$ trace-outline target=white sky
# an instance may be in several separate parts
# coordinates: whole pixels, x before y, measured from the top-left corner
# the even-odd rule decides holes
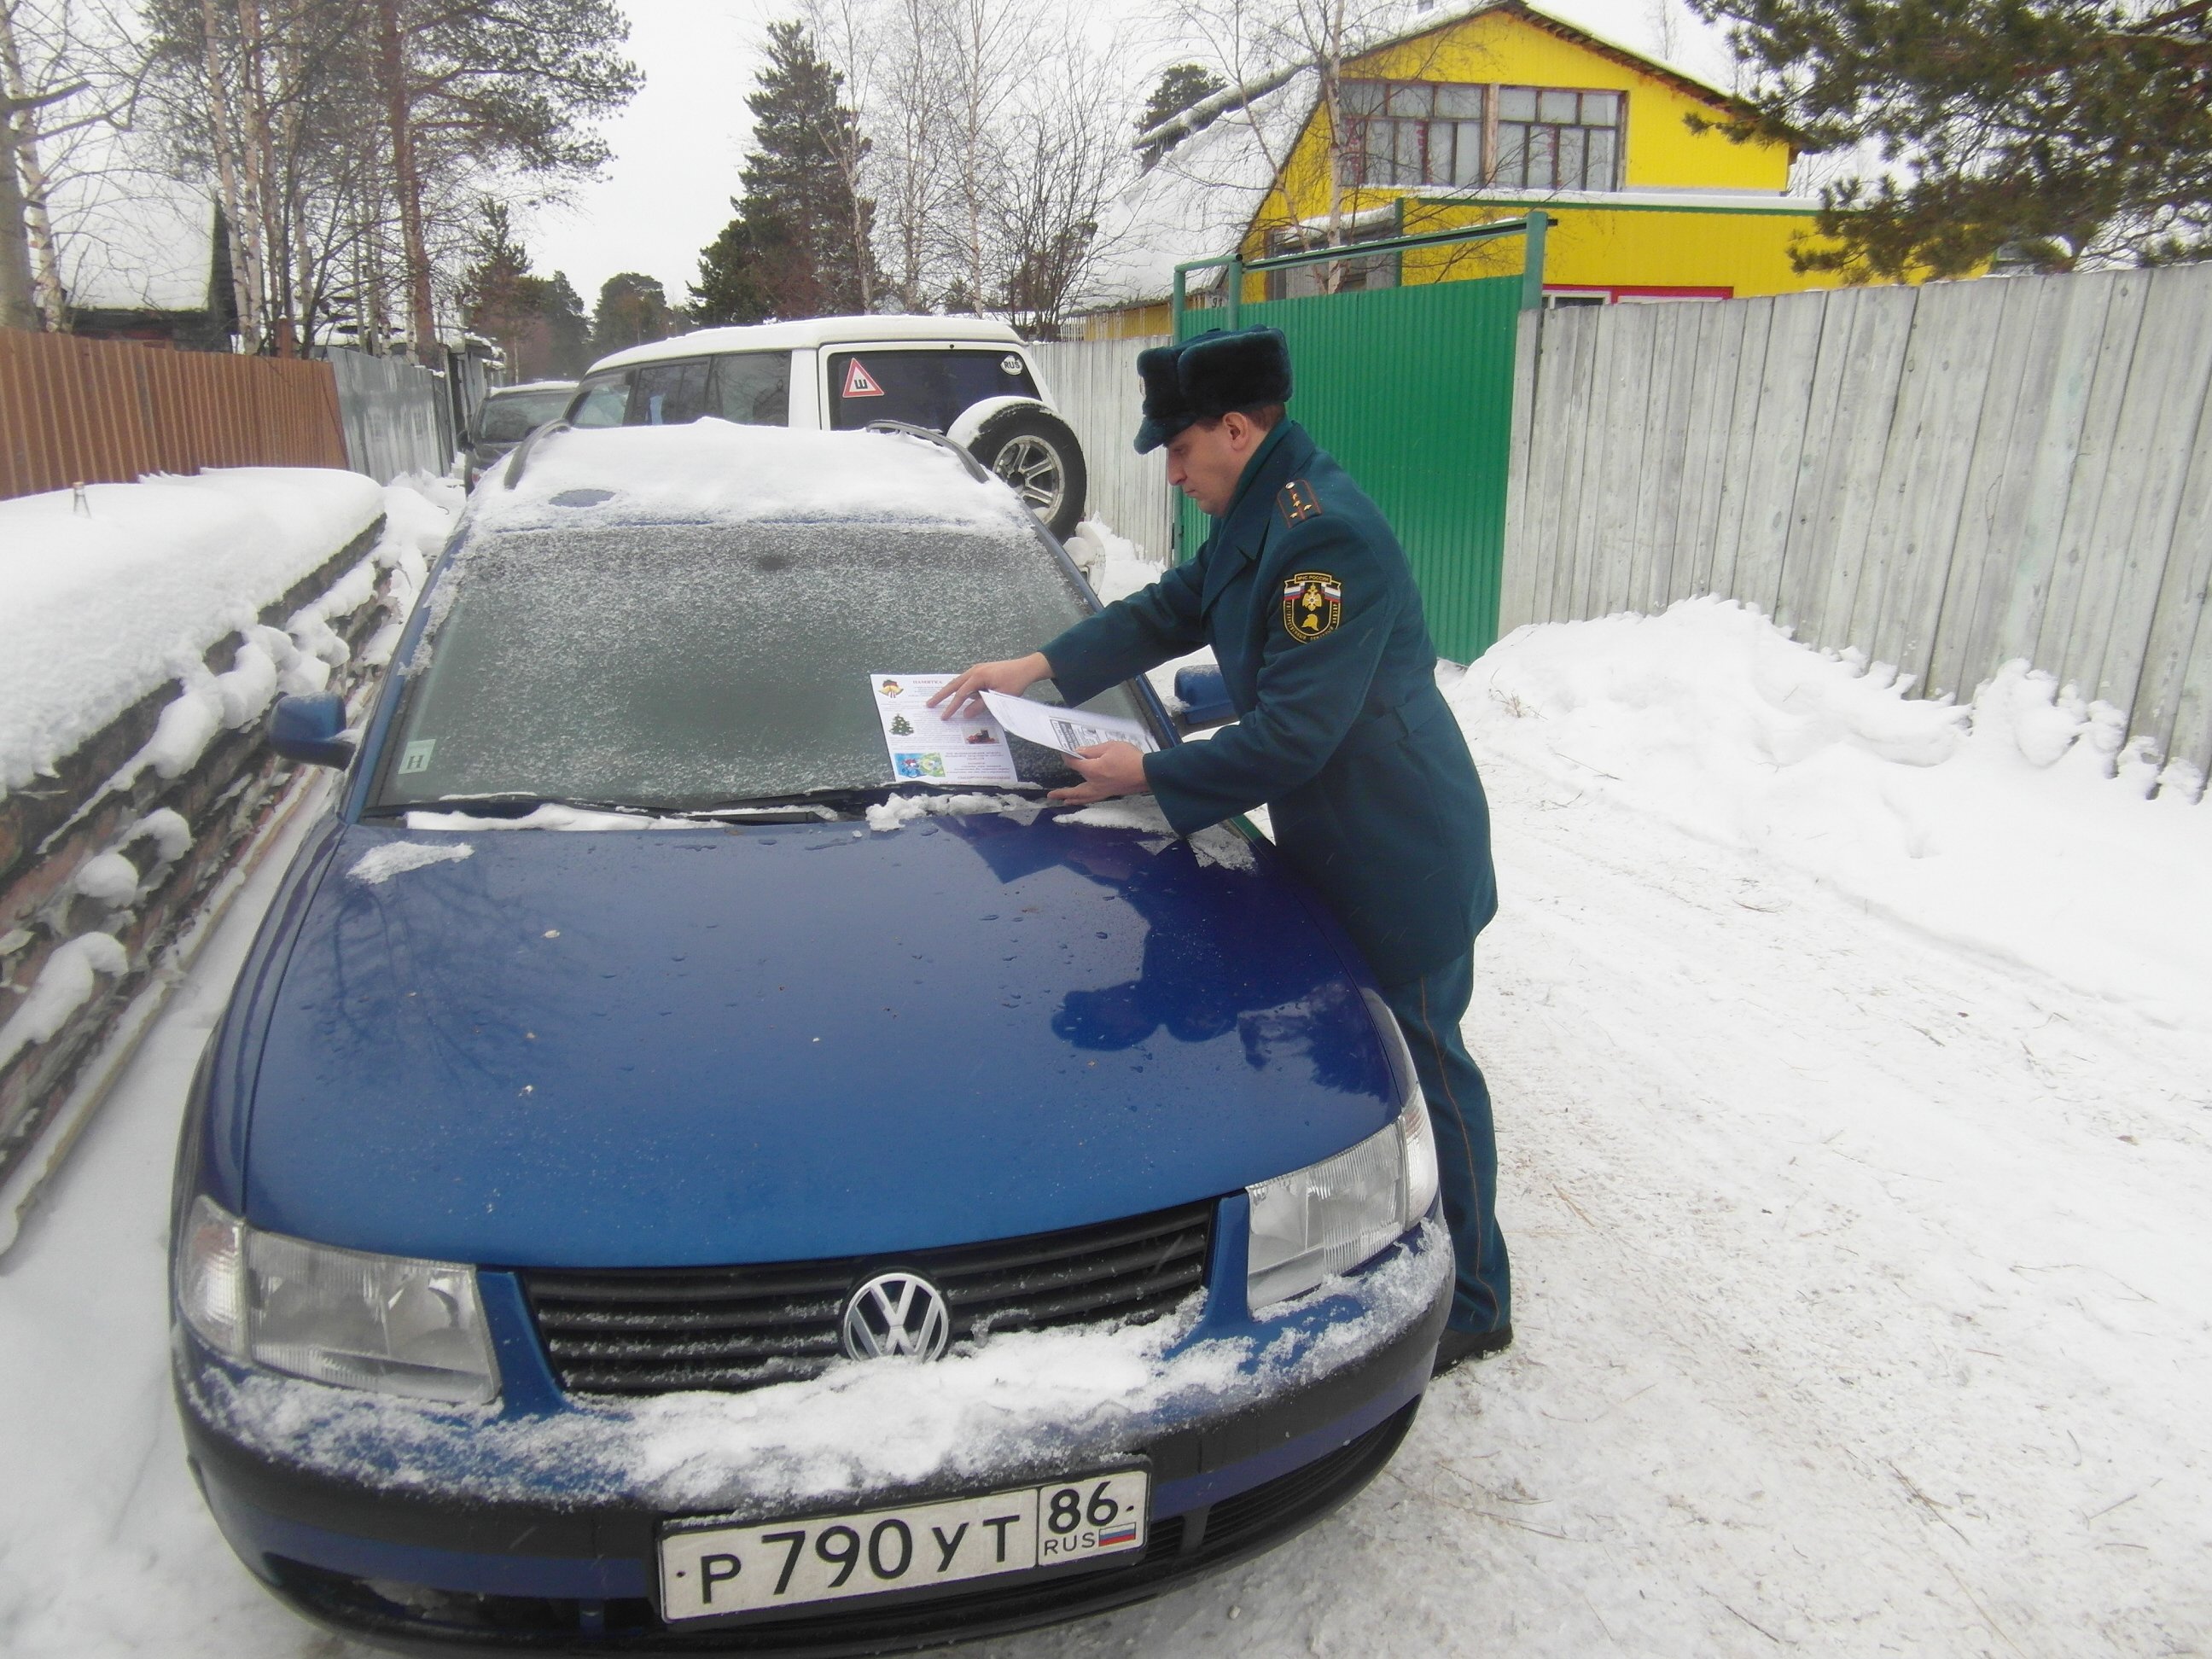
[[[766,22],[793,9],[769,0],[622,0],[633,25],[628,52],[646,74],[646,85],[629,107],[605,130],[616,155],[598,181],[575,191],[568,206],[540,210],[526,240],[538,272],[565,271],[589,308],[607,276],[632,270],[659,278],[673,301],[683,301],[697,270],[697,254],[728,222],[750,129],[744,98],[751,89]],[[1547,9],[1633,49],[1653,53],[1658,46],[1652,0],[1542,0]],[[1685,70],[1726,85],[1728,58],[1717,36],[1671,0],[1680,40],[1675,59]],[[1132,58],[1130,74],[1144,78],[1154,66],[1148,48],[1142,63]]]

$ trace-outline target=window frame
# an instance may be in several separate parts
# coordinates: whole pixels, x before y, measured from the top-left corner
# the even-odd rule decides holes
[[[1425,190],[1478,191],[1493,189],[1571,191],[1586,194],[1613,194],[1625,191],[1630,93],[1623,88],[1362,76],[1340,82],[1338,100],[1345,132],[1338,159],[1341,187],[1358,190]],[[1547,133],[1554,182],[1547,186],[1527,184],[1528,151],[1523,149],[1520,183],[1506,183],[1501,127]],[[1570,130],[1580,134],[1610,132],[1612,137],[1608,183],[1589,185],[1589,137],[1582,139],[1581,181],[1572,185],[1557,183],[1562,144],[1558,135]],[[1480,118],[1437,114],[1437,94],[1445,89],[1480,91],[1483,107]],[[1480,126],[1480,155],[1474,180],[1458,183],[1458,148],[1466,127]],[[1402,177],[1396,156],[1398,135],[1407,125],[1419,131],[1419,179]],[[1546,94],[1571,94],[1577,100],[1577,118],[1571,124],[1539,120]],[[1530,118],[1509,121],[1500,112],[1504,93],[1534,94]],[[1434,177],[1435,128],[1451,129],[1453,152],[1443,178]],[[1613,100],[1611,127],[1591,125],[1583,118],[1584,100],[1595,96]],[[1427,114],[1399,114],[1394,109],[1399,94],[1418,89],[1425,93]],[[1380,123],[1394,140],[1387,156],[1370,149],[1370,135]],[[1353,87],[1376,90],[1359,97],[1363,106],[1355,113],[1345,93]],[[1378,167],[1391,176],[1378,178]]]

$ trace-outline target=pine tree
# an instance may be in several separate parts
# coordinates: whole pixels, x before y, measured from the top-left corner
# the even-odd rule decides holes
[[[1186,62],[1164,69],[1145,109],[1135,120],[1136,131],[1140,137],[1226,88],[1226,82],[1203,65]],[[1144,167],[1148,169],[1180,140],[1179,137],[1141,148],[1139,153]]]
[[[482,221],[474,244],[475,258],[464,274],[459,295],[465,323],[471,331],[498,343],[516,379],[572,378],[581,373],[591,357],[588,323],[580,298],[562,272],[546,279],[532,275],[530,256],[515,236],[506,204],[487,199],[481,206]]]
[[[856,114],[840,102],[843,78],[822,58],[805,26],[793,21],[770,25],[767,64],[747,104],[754,117],[754,147],[742,174],[744,194],[732,204],[737,216],[701,256],[701,280],[692,287],[692,314],[699,323],[748,323],[861,311],[874,284],[875,270],[867,242],[873,204],[854,201],[839,163],[840,145],[858,145]]]
[[[914,729],[904,715],[902,714],[895,715],[889,729],[893,735],[906,736],[912,735]]]
[[[1746,112],[1728,131],[1784,139],[1814,151],[1871,146],[1887,164],[1883,177],[1828,186],[1820,228],[1842,246],[1800,256],[1800,267],[1882,276],[1971,272],[2003,249],[2056,270],[2088,260],[2153,263],[2212,254],[2212,3],[2194,0],[1688,0],[1701,17],[1729,26],[1732,46],[1755,74]]]
[[[686,319],[683,313],[668,303],[663,286],[655,277],[627,271],[609,278],[603,285],[592,320],[592,353],[595,358],[634,345],[659,340],[683,331]]]

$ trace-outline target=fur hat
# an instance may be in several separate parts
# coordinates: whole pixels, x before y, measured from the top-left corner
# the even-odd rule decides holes
[[[1262,326],[1237,331],[1210,331],[1180,343],[1149,349],[1139,355],[1137,368],[1144,387],[1143,419],[1134,441],[1139,454],[1158,448],[1197,421],[1216,419],[1232,410],[1288,401],[1292,388],[1287,343],[1280,331]]]
[[[1198,417],[1187,405],[1179,384],[1178,362],[1183,347],[1179,343],[1151,348],[1139,353],[1136,366],[1143,389],[1142,419],[1134,441],[1134,449],[1141,455],[1166,444]]]

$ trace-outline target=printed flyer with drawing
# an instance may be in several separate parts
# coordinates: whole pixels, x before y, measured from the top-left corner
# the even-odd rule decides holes
[[[957,676],[948,674],[872,673],[868,680],[896,778],[943,783],[1009,784],[1018,781],[1004,729],[988,714],[948,720],[927,705],[929,697]]]
[[[1127,742],[1142,752],[1152,752],[1158,746],[1148,730],[1138,720],[1049,705],[987,690],[981,696],[1003,729],[1032,742],[1072,755],[1080,749],[1113,741]]]

